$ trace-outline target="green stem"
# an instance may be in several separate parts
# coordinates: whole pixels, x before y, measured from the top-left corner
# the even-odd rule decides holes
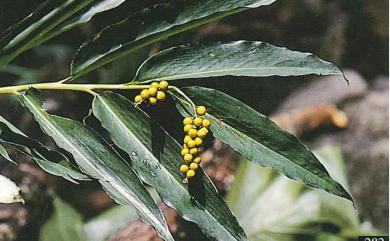
[[[55,82],[53,83],[45,83],[31,84],[14,86],[4,87],[0,88],[0,94],[16,94],[19,92],[27,90],[30,88],[33,88],[41,90],[61,90],[80,91],[89,93],[94,94],[93,90],[132,90],[149,88],[151,85],[134,85],[112,84],[63,84],[59,82]]]
[[[183,97],[184,97],[186,101],[187,101],[189,105],[190,104],[193,110],[194,114],[194,116],[197,116],[196,107],[196,106],[192,100],[183,92],[178,88],[174,86],[169,86],[169,89],[171,89],[178,93],[179,94]]]
[[[95,95],[94,90],[132,90],[145,89],[150,87],[150,85],[139,85],[117,84],[67,84],[63,83],[68,79],[58,82],[46,83],[42,83],[21,85],[4,87],[0,87],[0,94],[17,94],[20,92],[25,91],[31,88],[42,90],[62,90],[77,91],[86,92]],[[176,92],[182,96],[191,106],[193,109],[195,117],[196,115],[196,107],[192,100],[183,92],[178,88],[174,86],[170,86],[167,88]]]

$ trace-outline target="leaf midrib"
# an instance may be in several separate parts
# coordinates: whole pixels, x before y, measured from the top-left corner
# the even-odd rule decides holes
[[[239,68],[225,69],[209,71],[197,72],[188,73],[184,74],[176,75],[167,75],[163,76],[155,77],[152,79],[147,79],[147,81],[141,79],[138,81],[143,82],[149,82],[166,78],[172,78],[176,79],[183,78],[190,76],[195,76],[205,74],[221,73],[228,72],[234,72],[254,70],[259,70],[259,68],[253,67],[248,67],[244,68]],[[319,69],[314,68],[310,68],[290,67],[266,67],[260,69],[278,69],[282,70],[291,69],[298,69],[307,71],[311,71],[313,72]],[[276,74],[271,74],[273,75],[264,75],[264,77],[267,76],[272,76]],[[332,71],[331,74],[336,74],[338,73]]]

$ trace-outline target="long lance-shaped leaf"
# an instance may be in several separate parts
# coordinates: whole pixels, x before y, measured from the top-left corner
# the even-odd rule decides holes
[[[208,0],[188,1],[181,0],[166,4],[157,5],[152,9],[146,10],[131,16],[126,20],[106,28],[95,36],[91,41],[84,44],[74,58],[71,69],[71,75],[75,78],[114,60],[126,55],[145,46],[173,35],[201,25],[206,23],[247,9],[270,4],[277,0]]]
[[[152,121],[148,115],[138,108],[134,106],[131,102],[122,96],[110,92],[106,92],[95,97],[93,104],[93,111],[95,116],[100,120],[102,124],[110,133],[111,137],[115,144],[125,151],[131,156],[133,165],[143,180],[154,187],[161,197],[167,204],[176,209],[186,219],[194,222],[201,228],[205,235],[213,239],[226,241],[229,240],[246,240],[245,234],[228,208],[223,199],[217,192],[214,186],[207,176],[199,168],[197,171],[197,178],[193,180],[188,185],[182,184],[183,176],[178,169],[182,162],[180,156],[180,145],[166,132],[158,125]]]
[[[93,1],[70,17],[65,21],[54,28],[49,32],[41,37],[32,47],[35,47],[52,38],[79,25],[89,22],[94,16],[98,14],[112,9],[117,7],[122,4],[126,0],[93,0]]]
[[[190,78],[201,78],[230,75],[237,76],[247,76],[260,77],[277,75],[278,76],[283,76],[315,74],[319,75],[342,74],[338,67],[315,56],[309,53],[304,53],[290,50],[286,48],[278,47],[262,42],[240,41],[221,44],[219,43],[208,45],[191,45],[175,47],[165,50],[153,56],[144,62],[139,69],[135,81],[144,82],[148,82],[156,80],[172,80]]]
[[[89,177],[81,173],[75,168],[71,165],[69,161],[65,156],[58,152],[50,150],[40,143],[29,138],[14,126],[5,119],[0,116],[0,155],[1,155],[9,161],[13,162],[9,156],[5,148],[1,146],[2,145],[6,145],[32,158],[43,169],[49,173],[54,175],[63,177],[69,181],[77,183],[75,180],[89,180]]]
[[[156,204],[131,167],[103,138],[90,128],[76,121],[49,114],[42,109],[42,100],[39,94],[36,90],[31,89],[19,97],[22,104],[28,108],[45,133],[53,138],[57,145],[71,153],[82,170],[82,171],[95,178],[98,179],[110,196],[121,204],[125,204],[134,206],[143,220],[152,225],[161,236],[166,240],[173,240],[163,216]]]
[[[95,14],[114,8],[121,4],[125,0],[47,0],[40,5],[39,7],[23,20],[10,28],[4,33],[0,40],[0,66],[4,65],[21,53],[33,47],[34,47],[51,38],[80,24],[88,22]]]
[[[0,156],[4,158],[6,160],[15,164],[17,163],[13,161],[10,157],[7,151],[4,146],[0,144]],[[0,167],[0,171],[2,167],[2,166],[1,164]]]
[[[327,171],[310,150],[301,142],[297,138],[278,127],[276,124],[266,117],[240,101],[216,90],[199,87],[189,87],[182,90],[193,99],[197,105],[203,105],[208,107],[208,113],[205,117],[210,119],[213,123],[211,129],[214,136],[218,139],[230,146],[248,160],[266,167],[269,167],[290,178],[300,180],[310,186],[321,189],[333,194],[352,200],[352,198],[344,188],[330,177]],[[180,111],[184,115],[191,113],[191,108],[183,102],[178,101]]]

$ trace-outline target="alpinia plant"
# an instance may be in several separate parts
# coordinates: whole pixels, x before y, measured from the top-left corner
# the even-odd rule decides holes
[[[135,206],[141,219],[153,227],[164,240],[173,240],[163,215],[147,190],[145,184],[154,188],[164,202],[177,210],[182,217],[197,224],[206,236],[218,240],[247,240],[246,235],[208,177],[199,166],[203,137],[207,134],[227,144],[245,158],[257,164],[271,168],[288,177],[299,180],[312,187],[352,200],[343,187],[331,178],[327,171],[307,147],[294,137],[280,128],[263,115],[236,99],[216,90],[200,87],[179,88],[174,85],[182,79],[215,77],[228,75],[257,77],[303,75],[342,75],[341,71],[334,65],[311,54],[298,52],[261,42],[241,41],[222,43],[179,46],[161,51],[144,61],[131,81],[123,84],[75,84],[71,82],[81,76],[132,52],[171,36],[226,16],[249,9],[271,4],[274,0],[199,0],[183,2],[179,1],[163,4],[132,14],[121,22],[108,26],[80,47],[72,62],[69,77],[57,82],[1,87],[0,94],[16,95],[23,106],[30,112],[45,134],[51,137],[59,147],[70,153],[74,160],[69,160],[64,154],[49,149],[42,144],[28,137],[11,123],[0,116],[0,154],[11,161],[3,145],[13,148],[31,157],[46,171],[74,182],[92,179],[98,180],[107,193],[119,204]],[[46,1],[30,15],[4,33],[0,40],[0,66],[6,65],[23,52],[39,45],[57,35],[74,27],[87,22],[98,13],[120,7],[124,0],[64,0],[60,1]],[[92,112],[109,133],[113,143],[129,155],[131,163],[126,162],[100,133],[83,123],[47,113],[42,106],[44,102],[39,92],[48,90],[79,91],[93,95]],[[147,104],[159,109],[158,102],[163,101],[168,95],[172,97],[184,119],[183,141],[178,142],[143,110]],[[118,90],[139,92],[134,102],[114,92]],[[161,12],[177,9],[173,18],[166,19]]]

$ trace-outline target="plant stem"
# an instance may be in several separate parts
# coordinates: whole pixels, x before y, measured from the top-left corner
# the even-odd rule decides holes
[[[169,88],[173,90],[179,94],[183,97],[184,97],[186,101],[187,101],[189,105],[190,104],[193,110],[194,114],[194,116],[197,116],[196,107],[196,106],[192,100],[183,92],[178,88],[174,86],[169,86]]]
[[[41,90],[63,90],[78,91],[87,92],[93,94],[93,90],[130,90],[150,88],[150,85],[134,85],[112,84],[64,84],[57,82],[52,83],[45,83],[31,84],[14,86],[4,87],[0,88],[0,94],[16,94],[19,92],[27,90],[30,88],[33,88]]]
[[[17,94],[20,92],[25,91],[31,88],[42,90],[62,90],[77,91],[86,92],[95,95],[94,90],[132,90],[145,89],[150,87],[150,85],[139,85],[117,84],[66,84],[62,81],[58,81],[60,82],[44,83],[31,84],[12,86],[4,87],[0,87],[0,94]],[[196,115],[196,107],[192,100],[183,92],[178,88],[174,86],[170,86],[167,88],[176,92],[183,97],[188,104],[192,107],[195,117]]]

